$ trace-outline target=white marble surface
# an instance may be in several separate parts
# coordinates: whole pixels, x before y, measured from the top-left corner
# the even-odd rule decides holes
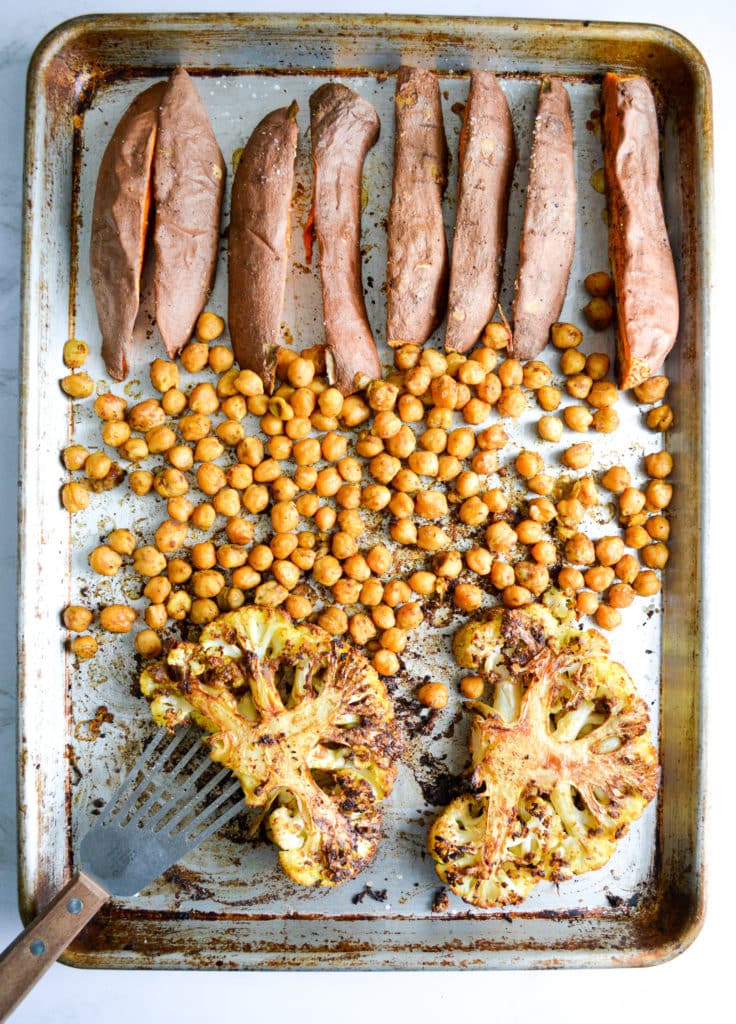
[[[733,775],[734,671],[727,630],[732,630],[733,516],[732,319],[725,299],[734,289],[727,276],[736,266],[729,243],[734,236],[732,111],[724,112],[727,98],[733,97],[732,66],[736,20],[732,0],[621,0],[612,8],[571,0],[517,0],[513,3],[458,2],[452,13],[611,19],[660,23],[680,31],[701,49],[712,71],[715,94],[719,257],[715,270],[711,381],[711,509],[710,734],[709,907],[704,930],[690,949],[670,963],[652,969],[609,972],[465,974],[455,973],[250,975],[141,972],[79,972],[56,965],[12,1018],[20,1024],[116,1024],[134,1017],[141,1024],[167,1017],[186,1022],[228,1013],[261,1022],[273,1014],[276,1020],[368,1020],[498,1018],[510,1024],[533,1019],[570,1024],[652,1020],[685,1021],[708,1014],[718,1021],[732,1018],[731,949],[736,911],[732,863],[734,854]],[[44,33],[65,19],[89,11],[85,5],[47,0],[7,1],[0,6],[0,361],[0,508],[0,592],[12,596],[15,586],[18,373],[20,230],[25,74],[30,54]],[[0,625],[0,950],[10,941],[20,926],[16,903],[15,805],[15,623],[11,598]],[[353,10],[442,13],[448,6],[440,0],[411,3],[291,3],[255,4],[250,10]],[[96,0],[94,11],[238,9],[238,4]]]

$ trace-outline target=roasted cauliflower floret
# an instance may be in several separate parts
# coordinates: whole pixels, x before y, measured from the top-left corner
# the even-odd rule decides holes
[[[404,741],[384,685],[365,657],[312,624],[295,625],[283,611],[248,606],[220,617],[203,629],[199,643],[180,643],[170,650],[165,659],[144,670],[139,683],[157,723],[172,728],[190,719],[207,732],[211,758],[229,767],[240,779],[248,806],[263,808],[266,834],[280,849],[280,863],[291,879],[304,885],[335,885],[357,874],[373,857],[381,834],[378,803],[392,790]]]
[[[453,647],[459,664],[486,676],[492,703],[474,702],[470,742],[472,761],[471,793],[455,798],[429,829],[428,846],[442,880],[467,902],[483,907],[520,903],[540,880],[560,881],[606,864],[620,839],[656,793],[659,773],[656,751],[650,739],[648,711],[624,668],[607,657],[608,643],[597,631],[578,632],[560,622],[545,609],[535,605],[515,612],[497,608],[485,622],[465,624],[455,636]]]

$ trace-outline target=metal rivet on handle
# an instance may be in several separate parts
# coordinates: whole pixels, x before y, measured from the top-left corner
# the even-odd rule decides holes
[[[39,956],[43,955],[46,951],[46,945],[44,941],[39,939],[33,941],[30,946],[30,950],[31,954],[35,956]]]
[[[83,908],[83,902],[78,898],[70,898],[66,905],[66,908],[69,913],[75,915],[79,914]]]

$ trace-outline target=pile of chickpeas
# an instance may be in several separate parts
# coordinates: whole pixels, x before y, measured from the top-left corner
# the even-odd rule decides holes
[[[236,367],[231,349],[217,342],[225,328],[221,317],[206,311],[178,361],[157,359],[150,366],[150,382],[159,396],[130,404],[110,391],[93,399],[105,452],[72,445],[62,453],[66,469],[83,474],[62,487],[62,503],[72,513],[86,507],[92,493],[126,482],[136,496],[157,495],[167,514],[146,544],[128,528],[116,528],[88,555],[91,569],[108,578],[130,569],[143,583],[145,627],[136,636],[136,649],[146,659],[161,655],[163,630],[177,620],[200,626],[247,603],[284,608],[296,620],[308,620],[363,647],[381,676],[396,675],[411,633],[424,621],[427,602],[446,603],[469,615],[491,602],[517,609],[539,599],[554,585],[572,600],[578,615],[591,615],[602,629],[614,629],[635,597],[657,594],[668,553],[671,456],[664,450],[646,457],[648,483],[640,491],[623,465],[593,475],[593,444],[574,435],[616,431],[618,393],[605,353],[581,354],[582,332],[572,324],[555,324],[551,333],[572,405],[566,404],[549,365],[538,358],[524,364],[504,354],[510,335],[504,323],[489,323],[478,347],[468,356],[408,344],[394,350],[394,370],[346,398],[326,380],[323,350],[279,351],[276,392],[270,397],[256,373]],[[535,450],[518,450],[502,463],[510,439],[506,427],[532,403],[541,411],[535,424],[540,441],[556,443],[571,434],[557,471]],[[657,375],[634,390],[650,428],[659,432],[672,424],[672,410],[663,403],[669,380]],[[95,385],[83,370],[87,345],[74,339],[65,345],[64,358],[72,372],[60,382],[70,397],[90,397]],[[582,529],[588,511],[601,502],[601,488],[615,496],[620,532],[592,541]],[[63,613],[78,658],[94,656],[93,612],[75,604]],[[129,605],[115,603],[100,610],[99,626],[112,633],[129,633],[139,615]],[[448,702],[445,684],[428,682],[417,691],[421,703],[440,708]],[[210,370],[216,378],[181,387],[180,366],[192,376]],[[478,697],[483,681],[467,676],[460,686],[465,697]]]

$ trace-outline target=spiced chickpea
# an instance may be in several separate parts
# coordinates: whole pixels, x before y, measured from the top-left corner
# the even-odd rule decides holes
[[[256,484],[252,484],[243,492],[242,499],[242,504],[245,509],[252,514],[255,514],[262,511],[268,506],[269,500],[269,496],[267,487]]]
[[[409,601],[397,609],[396,614],[396,624],[397,628],[403,631],[413,629],[419,626],[425,617],[420,604],[415,601]],[[387,646],[384,642],[383,646]]]
[[[670,534],[670,524],[668,519],[662,515],[655,515],[646,520],[645,528],[650,537],[654,540],[659,541],[668,541]]]
[[[300,516],[307,518],[312,518],[320,507],[320,498],[315,494],[304,493],[298,496],[295,500],[295,504]]]
[[[340,417],[345,426],[352,428],[357,426],[369,419],[371,412],[370,408],[360,395],[351,395],[344,399]]]
[[[556,505],[558,517],[560,524],[565,527],[572,527],[577,525],[582,522],[585,512],[585,508],[579,499],[571,497],[559,500]]]
[[[505,587],[502,593],[502,601],[505,606],[511,608],[518,608],[533,602],[533,595],[527,588],[514,584]]]
[[[669,559],[669,552],[667,546],[661,542],[653,542],[645,545],[641,550],[641,554],[642,560],[647,567],[651,569],[664,569]]]
[[[70,605],[64,611],[62,616],[64,624],[69,631],[80,633],[87,629],[90,625],[93,619],[93,613],[88,609],[83,606],[75,605]]]
[[[197,569],[204,569],[211,568],[217,563],[217,554],[214,544],[209,541],[196,544],[191,548],[190,555],[192,565]]]
[[[458,514],[461,521],[467,525],[472,526],[478,526],[484,523],[487,519],[489,514],[489,510],[487,506],[479,496],[473,495],[461,503]]]
[[[377,580],[373,578],[369,578],[361,582],[360,598],[360,602],[367,607],[377,607],[383,602],[384,586]]]
[[[575,603],[576,610],[579,615],[594,615],[599,607],[599,598],[596,594],[588,590],[583,590],[577,593]]]
[[[426,425],[428,429],[435,428],[439,428],[448,431],[452,428],[453,420],[453,410],[436,407],[431,407],[426,414]]]
[[[576,405],[566,407],[563,411],[563,417],[566,424],[569,428],[577,432],[587,432],[592,422],[593,417],[589,410],[582,406]]]
[[[549,586],[550,580],[548,571],[545,566],[534,561],[520,560],[514,564],[514,570],[515,582],[528,590],[535,596],[542,594]]]
[[[613,382],[604,380],[598,380],[593,383],[587,398],[588,404],[597,409],[601,409],[612,406],[618,400],[619,394],[617,387]]]
[[[642,511],[646,502],[646,498],[643,492],[636,488],[629,486],[622,491],[619,497],[619,512],[621,516],[631,516]]]
[[[647,413],[645,421],[648,428],[657,432],[662,432],[670,429],[674,422],[674,413],[670,406],[666,404],[662,404],[653,408]]]
[[[559,587],[563,592],[570,593],[574,593],[583,589],[585,583],[583,575],[581,571],[572,567],[564,567],[558,572],[557,582]]]
[[[501,488],[490,488],[483,496],[483,500],[491,513],[498,514],[502,514],[507,511],[509,505],[508,500]]]
[[[172,387],[162,394],[161,403],[164,412],[169,416],[179,416],[187,406],[187,395],[177,387]]]
[[[658,479],[663,479],[667,477],[671,474],[673,467],[673,458],[665,449],[646,456],[645,461],[646,470],[649,476]]]
[[[357,613],[350,618],[348,627],[351,637],[357,645],[363,646],[375,637],[377,633],[377,629],[370,617],[364,613]]]
[[[470,613],[477,610],[481,605],[483,601],[483,592],[480,587],[472,583],[460,583],[455,588],[452,596],[453,604],[462,611]]]
[[[383,602],[392,609],[411,600],[411,589],[408,583],[402,580],[393,579],[385,585]]]
[[[234,586],[244,591],[250,590],[258,586],[261,582],[261,575],[248,564],[233,571],[232,576],[232,582]]]
[[[285,599],[285,608],[288,613],[293,619],[298,621],[307,618],[312,612],[313,607],[310,599],[305,595],[292,593]]]
[[[649,481],[644,492],[646,500],[646,506],[647,510],[660,510],[668,507],[672,499],[673,489],[671,485],[662,480],[656,479]]]
[[[483,344],[489,348],[497,351],[507,348],[511,340],[511,335],[508,327],[504,323],[494,322],[489,322],[485,328],[481,339]]]
[[[497,558],[492,564],[491,568],[490,577],[492,585],[501,591],[514,584],[515,576],[513,567],[509,564]]]
[[[458,497],[462,499],[466,499],[479,494],[481,487],[481,479],[479,475],[471,470],[465,470],[458,475],[455,481],[455,492]]]
[[[71,471],[81,470],[90,454],[84,446],[80,445],[71,445],[64,449],[62,456],[62,460],[66,468]]]
[[[526,398],[520,387],[510,387],[502,390],[497,402],[496,407],[500,415],[505,417],[518,418],[523,412],[526,406]]]
[[[555,482],[554,478],[549,474],[538,474],[528,480],[527,485],[528,489],[539,495],[548,495],[554,490]]]
[[[609,604],[602,603],[596,611],[595,616],[596,623],[601,629],[611,630],[616,628],[621,624],[622,618],[620,611],[615,607]]]
[[[630,486],[631,480],[630,474],[627,468],[619,464],[608,469],[601,479],[602,486],[613,493],[621,494],[626,488]]]
[[[127,407],[127,403],[126,399],[108,392],[97,397],[94,403],[94,410],[99,419],[106,422],[112,421],[116,421],[124,419]]]
[[[447,453],[457,458],[462,459],[469,457],[472,453],[475,447],[475,436],[473,431],[468,427],[463,427],[452,430],[447,436],[446,449]]]
[[[615,578],[614,570],[610,566],[600,565],[595,565],[584,571],[584,578],[587,587],[594,592],[601,593],[607,589],[613,582]]]
[[[408,640],[407,631],[396,626],[392,626],[382,632],[380,639],[381,647],[396,654],[400,654],[405,650]]]
[[[436,710],[441,710],[448,704],[448,690],[446,684],[439,682],[430,682],[424,684],[417,689],[417,700],[424,706]]]
[[[544,467],[544,462],[542,458],[538,453],[527,450],[522,450],[517,457],[515,461],[515,467],[518,473],[523,477],[527,479],[542,471]]]
[[[246,563],[247,559],[247,553],[245,549],[237,545],[229,544],[221,544],[216,551],[216,557],[217,563],[221,568],[228,569],[238,568]]]
[[[553,542],[545,540],[540,540],[531,546],[530,552],[534,561],[542,565],[552,565],[558,560],[556,548]]]
[[[432,567],[434,572],[438,577],[446,579],[455,579],[462,573],[463,567],[463,562],[461,554],[455,550],[451,550],[436,554],[432,562]]]
[[[478,676],[465,676],[460,683],[460,691],[463,697],[472,700],[477,700],[481,698],[484,688],[484,683],[482,677]]]
[[[533,520],[539,523],[548,523],[557,517],[557,510],[553,502],[544,497],[531,499],[528,504],[528,517]]]
[[[337,515],[336,510],[328,506],[321,506],[314,515],[315,524],[319,530],[326,533],[333,527],[336,521]]]
[[[591,443],[587,442],[580,442],[569,447],[562,453],[561,460],[566,467],[574,470],[578,470],[587,467],[591,462],[593,455],[593,447]]]
[[[607,354],[598,352],[592,353],[586,358],[585,369],[585,373],[594,381],[600,381],[607,376],[610,366],[610,360]]]
[[[343,571],[342,567],[338,559],[331,555],[326,555],[316,559],[312,572],[314,580],[319,583],[329,587],[333,586],[342,575]]]
[[[438,468],[437,479],[442,482],[448,482],[458,477],[462,470],[462,462],[455,456],[444,454],[438,457]],[[482,465],[487,465],[495,459],[495,453],[476,453],[471,463],[475,472],[489,472],[493,471],[489,469],[484,470]],[[489,456],[484,464],[482,456]]]
[[[616,576],[621,582],[629,584],[633,583],[641,568],[638,560],[634,555],[628,554],[624,554],[614,567]]]
[[[538,360],[530,360],[524,365],[522,373],[522,381],[525,387],[536,390],[548,384],[551,377],[551,368],[545,363]],[[499,377],[503,378],[499,369]]]
[[[542,524],[530,518],[522,520],[514,527],[515,532],[519,542],[526,545],[531,545],[536,543],[542,539],[543,533]]]
[[[569,349],[562,354],[560,361],[560,367],[563,374],[570,376],[580,374],[584,371],[586,359],[583,353],[573,349]]]
[[[420,436],[419,441],[421,448],[428,452],[440,455],[446,450],[448,437],[447,433],[444,429],[438,428],[429,428]]]
[[[649,543],[651,539],[648,533],[644,527],[640,525],[634,525],[626,528],[624,532],[624,540],[626,546],[636,549],[640,549]]]
[[[88,562],[93,571],[100,575],[107,576],[112,576],[116,575],[122,565],[122,558],[120,554],[107,545],[99,545],[88,555]]]
[[[537,430],[539,437],[543,440],[555,443],[559,442],[563,433],[563,423],[558,417],[550,415],[541,416],[537,423]]]
[[[120,604],[114,604],[101,608],[99,619],[101,628],[107,632],[116,633],[128,633],[137,616],[136,611],[128,606]]]
[[[422,596],[428,596],[436,592],[437,578],[434,573],[424,570],[417,570],[408,578],[408,584],[413,592]]]
[[[595,550],[592,541],[584,534],[580,533],[576,533],[565,542],[564,550],[566,559],[573,564],[591,565],[595,559]]]
[[[572,324],[563,322],[557,322],[552,325],[550,332],[552,342],[555,347],[563,350],[577,347],[582,341],[583,336],[579,328]]]
[[[476,394],[478,398],[492,407],[497,404],[503,389],[499,378],[494,372],[488,372],[483,381],[476,386]]]
[[[498,455],[495,450],[483,450],[475,453],[471,461],[471,466],[473,471],[479,474],[488,476],[497,473],[499,468]],[[443,456],[442,459],[453,458],[449,456]]]
[[[431,519],[438,519],[444,517],[448,512],[447,498],[443,492],[439,491],[428,490],[417,493],[415,500],[415,508],[416,514],[422,518]]]
[[[400,665],[399,660],[396,654],[383,648],[379,648],[374,654],[371,662],[373,667],[379,675],[386,676],[390,676],[395,674],[399,671]]]
[[[273,500],[279,503],[293,500],[300,491],[294,480],[287,476],[281,475],[272,481],[270,489]]]
[[[245,595],[241,588],[235,587],[224,587],[217,596],[217,607],[223,611],[232,611],[242,607],[245,602]]]
[[[216,597],[225,585],[225,579],[222,573],[212,567],[211,569],[199,570],[194,572],[191,578],[191,584],[193,592],[197,597],[204,598],[212,598]]]
[[[397,411],[400,418],[404,424],[417,423],[421,421],[424,417],[424,406],[420,399],[410,394],[403,394],[399,399],[397,406]]]
[[[640,572],[634,580],[632,585],[634,590],[638,596],[647,597],[656,595],[661,588],[661,582],[654,572],[648,569]]]
[[[507,522],[499,521],[490,525],[487,529],[485,535],[486,542],[488,549],[492,552],[506,552],[510,551],[517,545],[518,541],[517,533]]]
[[[607,596],[607,602],[613,608],[620,609],[628,607],[632,604],[636,594],[632,586],[627,583],[615,583],[610,586]]]
[[[663,400],[669,387],[670,381],[666,376],[660,375],[656,375],[649,378],[633,389],[635,397],[640,404],[653,404]]]
[[[135,537],[131,531],[123,528],[112,531],[108,536],[107,541],[107,546],[120,555],[132,555],[136,547],[136,542]]]
[[[144,658],[149,659],[160,657],[163,647],[160,637],[154,630],[149,628],[141,631],[136,635],[135,642],[136,651]]]
[[[380,543],[375,545],[367,554],[366,560],[371,570],[377,575],[384,575],[390,571],[392,565],[393,559],[392,553],[388,547]]]
[[[569,376],[566,382],[566,390],[571,397],[582,400],[586,399],[590,393],[593,385],[592,379],[584,373],[577,373]]]
[[[559,389],[550,385],[542,385],[536,392],[536,398],[539,405],[544,412],[553,412],[559,407],[562,396]]]
[[[614,407],[605,407],[596,410],[591,421],[591,425],[595,431],[602,433],[611,433],[618,429],[620,419]]]

